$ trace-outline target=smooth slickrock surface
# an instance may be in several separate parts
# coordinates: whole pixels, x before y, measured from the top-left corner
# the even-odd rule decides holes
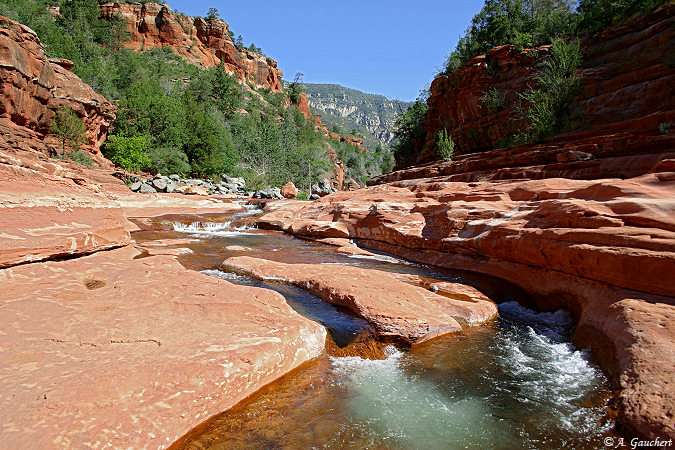
[[[228,282],[185,270],[170,256],[131,259],[139,253],[128,247],[67,261],[31,264],[0,270],[0,365],[0,391],[0,428],[5,448],[78,448],[108,445],[117,448],[164,448],[205,419],[229,408],[251,393],[323,351],[326,333],[323,327],[294,313],[281,295],[269,290],[233,285]]]
[[[250,257],[231,257],[223,262],[223,267],[235,270],[260,279],[282,279],[306,289],[326,301],[348,308],[374,325],[380,338],[411,343],[418,343],[444,334],[462,331],[457,319],[471,325],[485,322],[493,318],[497,312],[496,306],[484,296],[470,287],[465,287],[464,293],[473,291],[474,295],[451,298],[435,294],[426,289],[401,281],[394,275],[381,271],[338,265],[286,264]]]
[[[130,240],[126,228],[128,223],[119,204],[104,195],[102,191],[129,190],[118,180],[98,173],[98,178],[75,163],[48,159],[40,153],[13,154],[0,150],[0,267],[61,257],[86,254],[129,244]]]
[[[574,339],[580,346],[593,348],[594,354],[622,390],[620,395],[621,421],[632,433],[644,436],[673,437],[675,410],[673,384],[667,382],[675,365],[675,319],[669,311],[675,306],[675,286],[672,282],[675,265],[675,166],[672,161],[662,161],[651,174],[626,180],[610,179],[591,181],[556,179],[468,183],[420,179],[380,185],[356,192],[338,192],[309,204],[289,201],[265,206],[268,213],[258,219],[260,226],[317,238],[348,238],[357,240],[360,245],[424,263],[479,272],[509,280],[529,294],[542,310],[564,308],[570,310],[579,321]],[[637,305],[625,320],[614,310],[629,300]],[[644,317],[654,317],[651,326]]]
[[[237,211],[242,209],[241,205],[232,202],[232,198],[221,196],[210,196],[206,198],[199,196],[187,196],[180,194],[159,193],[151,194],[133,194],[128,192],[123,195],[118,195],[112,196],[119,204],[123,209],[126,216],[131,217],[153,217],[170,214],[189,213],[193,214]]]

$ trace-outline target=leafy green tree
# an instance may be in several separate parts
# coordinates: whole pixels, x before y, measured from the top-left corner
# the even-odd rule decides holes
[[[67,106],[61,106],[56,112],[50,124],[50,133],[55,136],[60,140],[62,148],[62,153],[66,154],[66,146],[70,147],[74,151],[79,150],[81,145],[85,140],[85,136],[86,128],[81,118],[75,113],[73,109]]]
[[[399,165],[404,163],[409,160],[414,153],[416,146],[421,144],[421,141],[425,135],[425,129],[426,117],[428,109],[426,102],[421,96],[405,111],[402,111],[395,121],[395,127],[394,134],[397,140],[393,147],[394,155],[396,160]]]
[[[134,172],[146,167],[150,164],[150,160],[147,155],[149,144],[149,140],[147,136],[141,135],[130,137],[126,136],[124,132],[119,135],[109,135],[105,145],[105,156],[109,159],[117,166],[129,171]]]
[[[447,59],[444,71],[448,73],[458,69],[464,65],[475,56],[488,53],[493,47],[506,44],[512,44],[520,48],[549,43],[556,37],[568,37],[573,34],[574,24],[574,3],[570,0],[486,0],[484,6],[480,12],[473,17],[471,24],[459,41],[455,49]]]

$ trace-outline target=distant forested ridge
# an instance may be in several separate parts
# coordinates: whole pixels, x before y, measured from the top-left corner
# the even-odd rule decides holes
[[[405,111],[412,103],[388,99],[382,95],[365,93],[360,91],[335,84],[321,84],[303,83],[303,88],[307,92],[309,103],[314,113],[322,115],[322,121],[332,130],[349,134],[354,130],[356,134],[364,138],[364,145],[371,150],[376,148],[378,144],[384,147],[390,146],[394,140],[394,123],[397,116],[401,111]]]

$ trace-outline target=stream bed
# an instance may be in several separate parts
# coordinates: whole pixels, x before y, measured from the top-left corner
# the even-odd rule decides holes
[[[510,283],[479,274],[428,267],[386,255],[359,257],[338,254],[325,245],[251,227],[251,219],[260,211],[246,204],[247,211],[234,215],[170,216],[154,220],[154,230],[134,232],[134,239],[140,243],[162,239],[195,238],[185,246],[193,251],[178,258],[185,267],[232,282],[270,288],[280,292],[297,312],[326,326],[337,346],[346,346],[370,326],[365,321],[298,288],[282,283],[255,280],[218,269],[221,262],[231,256],[245,255],[290,263],[340,264],[419,275],[434,280],[459,282],[475,286],[499,304],[499,318],[491,325],[469,329],[463,334],[438,338],[406,351],[390,346],[384,347],[385,359],[372,360],[354,356],[340,357],[326,356],[305,364],[228,411],[216,416],[173,445],[177,448],[265,449],[292,448],[452,449],[457,448],[602,448],[602,440],[614,426],[604,408],[611,394],[603,373],[591,363],[585,351],[575,349],[570,342],[574,324],[567,312],[537,312],[520,305],[528,304],[526,296]]]

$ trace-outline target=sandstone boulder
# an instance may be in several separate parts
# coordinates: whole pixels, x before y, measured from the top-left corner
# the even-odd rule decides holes
[[[288,199],[292,199],[296,198],[298,191],[296,187],[291,180],[281,187],[281,191],[280,192],[283,197]]]

